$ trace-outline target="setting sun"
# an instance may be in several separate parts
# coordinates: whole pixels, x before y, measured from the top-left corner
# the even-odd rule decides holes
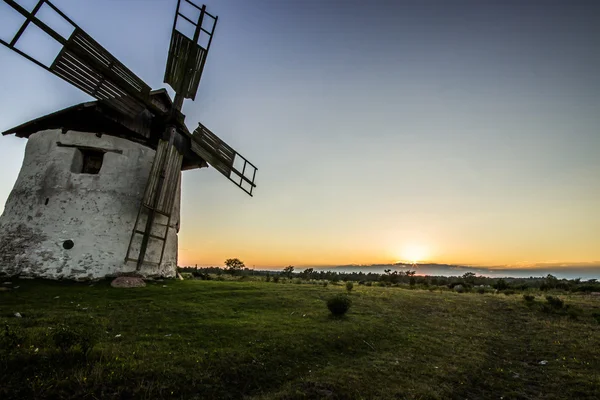
[[[424,245],[412,243],[407,245],[402,249],[401,256],[402,260],[406,262],[407,261],[413,263],[424,261],[429,255],[429,251]]]

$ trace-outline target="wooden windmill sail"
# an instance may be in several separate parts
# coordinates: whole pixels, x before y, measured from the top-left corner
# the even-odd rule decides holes
[[[199,6],[191,0],[178,0],[176,9],[164,79],[176,92],[173,103],[157,101],[156,92],[48,0],[39,0],[30,11],[14,0],[2,0],[24,20],[15,35],[8,41],[0,39],[0,43],[34,63],[97,99],[103,105],[115,111],[125,123],[131,124],[141,119],[151,126],[139,137],[129,138],[143,143],[156,150],[155,156],[125,259],[126,262],[135,262],[138,270],[145,264],[161,264],[170,220],[180,179],[180,171],[208,163],[252,197],[257,168],[202,124],[192,132],[187,129],[181,109],[184,99],[195,99],[208,53],[211,45],[218,18],[206,11],[206,6]],[[19,46],[19,41],[27,30],[33,26],[39,28],[42,32],[62,46],[58,54],[49,65],[44,63],[41,58],[23,51]],[[37,17],[41,10],[52,13],[72,28],[67,38]],[[162,250],[155,260],[148,260],[146,252],[150,240],[162,241]],[[177,28],[179,22],[193,25],[193,35],[187,36]],[[182,12],[182,1],[197,12],[197,18]],[[162,232],[156,223],[157,217],[167,221]]]

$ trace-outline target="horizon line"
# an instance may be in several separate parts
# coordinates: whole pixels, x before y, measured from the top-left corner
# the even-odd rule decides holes
[[[600,261],[593,261],[589,262],[547,262],[526,264],[482,265],[477,264],[433,262],[419,262],[415,263],[411,262],[379,263],[361,264],[357,263],[343,264],[311,264],[291,265],[297,268],[332,268],[355,267],[371,268],[375,267],[398,266],[410,267],[413,266],[417,267],[422,266],[436,266],[466,268],[476,268],[490,270],[531,270],[565,268],[571,268],[600,269]],[[246,267],[251,269],[262,268],[268,269],[283,268],[289,265],[283,264],[274,266],[260,265],[246,265]],[[192,267],[196,265],[203,268],[220,267],[223,265],[205,264],[195,263],[197,264],[190,264],[180,267]]]

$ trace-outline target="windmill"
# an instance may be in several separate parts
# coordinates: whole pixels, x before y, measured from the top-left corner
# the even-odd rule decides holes
[[[117,247],[124,266],[135,265],[135,270],[142,273],[149,267],[159,275],[173,275],[173,265],[166,273],[159,268],[163,263],[170,227],[178,230],[179,222],[173,223],[173,213],[177,212],[181,171],[210,165],[252,197],[257,168],[200,122],[192,133],[186,127],[181,109],[185,99],[195,99],[218,19],[192,0],[178,0],[176,8],[164,79],[176,92],[172,102],[165,89],[153,90],[53,4],[47,0],[39,0],[32,9],[27,9],[14,0],[2,0],[23,23],[10,40],[0,40],[2,45],[95,98],[96,101],[79,105],[33,120],[4,132],[29,139],[23,167],[0,222],[7,232],[12,229],[11,237],[0,237],[0,249],[4,254],[4,274],[27,273],[40,275],[39,257],[35,260],[23,260],[23,250],[12,238],[16,235],[40,246],[27,250],[50,253],[49,260],[59,260],[68,266],[71,259],[78,258],[79,265],[96,254],[88,242],[78,256],[66,252],[75,246],[74,239],[61,240],[69,235],[83,235],[79,228],[69,225],[57,237],[47,221],[55,217],[46,211],[57,201],[47,193],[52,192],[63,203],[81,204],[82,214],[70,210],[71,219],[86,221],[91,215],[86,206],[93,200],[105,201],[106,209],[122,207],[102,191],[112,183],[105,180],[104,188],[98,183],[100,178],[86,176],[97,174],[130,177],[127,185],[121,184],[120,195],[135,199],[137,213],[134,224],[130,215],[113,217],[128,220],[119,229],[96,222],[93,229],[103,232],[93,237],[96,242],[105,236],[119,236],[106,241],[109,251],[105,248],[97,250],[99,260]],[[60,50],[51,63],[45,63],[41,57],[26,52],[19,46],[21,38],[32,28],[60,45]],[[39,171],[35,173],[25,169],[46,162],[39,155],[41,146],[32,143],[43,138],[52,145],[53,156],[45,156],[53,166],[70,164],[70,172],[58,171],[53,177],[41,179]],[[69,28],[67,36],[38,15],[49,14]],[[34,217],[21,215],[16,204],[35,203],[38,210]],[[127,169],[112,171],[106,163],[116,157],[119,163],[129,162]],[[78,277],[95,277],[108,271],[100,269],[93,273],[82,272],[71,265]],[[135,158],[141,160],[151,153],[153,160],[146,167],[131,164]],[[144,190],[135,192],[124,185],[134,187],[141,178],[146,181]],[[179,27],[187,24],[194,31],[186,36]],[[56,164],[57,154],[74,158]],[[64,176],[49,189],[47,180]],[[124,252],[124,230],[128,230],[129,242]],[[30,145],[37,158],[33,163],[28,155]],[[45,276],[63,277],[45,268]],[[96,198],[85,197],[91,190],[96,190]],[[54,250],[52,243],[60,243],[63,248]],[[24,175],[29,176],[29,183],[20,181]],[[102,217],[103,209],[97,206],[97,213]],[[29,221],[29,225],[20,223],[21,218]],[[120,272],[115,266],[108,273]],[[29,192],[39,193],[34,198]],[[15,269],[15,262],[22,266]]]

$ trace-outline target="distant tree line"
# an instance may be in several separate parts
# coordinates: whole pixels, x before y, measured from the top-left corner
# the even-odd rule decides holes
[[[439,286],[446,286],[450,288],[460,285],[467,290],[477,287],[487,287],[502,291],[507,290],[517,290],[538,289],[543,291],[554,290],[561,290],[575,292],[600,292],[600,284],[597,279],[591,279],[584,281],[580,279],[560,279],[550,274],[544,277],[514,278],[509,277],[497,278],[479,276],[469,271],[461,276],[424,276],[416,275],[416,271],[408,269],[403,271],[386,269],[383,274],[371,272],[341,272],[318,270],[307,268],[298,272],[295,267],[290,265],[279,271],[255,270],[247,268],[240,259],[228,259],[225,263],[226,267],[180,267],[179,272],[190,273],[195,277],[209,280],[211,275],[219,276],[223,274],[264,277],[270,281],[272,277],[276,283],[282,278],[293,279],[326,281],[334,283],[341,282],[356,282],[360,285],[364,284],[371,285],[376,283],[383,286],[402,285],[425,288]]]

